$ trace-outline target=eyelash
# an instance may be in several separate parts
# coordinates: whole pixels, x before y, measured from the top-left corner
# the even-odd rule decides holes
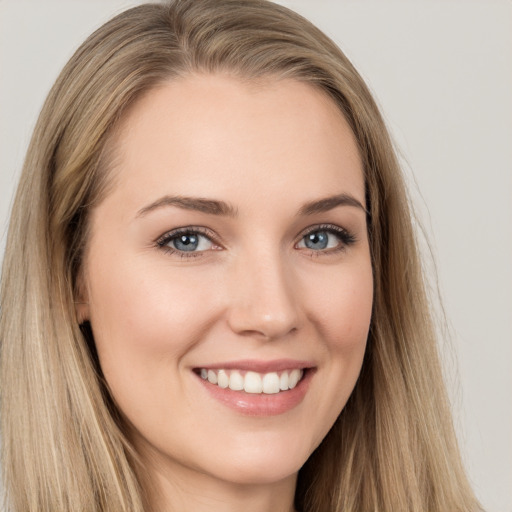
[[[325,250],[309,250],[311,257],[318,257],[324,255],[331,255],[345,250],[356,242],[357,242],[356,236],[344,228],[333,224],[319,224],[306,229],[306,231],[302,233],[300,238],[297,244],[309,235],[318,232],[326,232],[335,235],[340,241],[339,246]]]
[[[200,235],[207,238],[213,245],[219,245],[215,239],[214,233],[203,227],[189,226],[170,231],[156,240],[156,246],[167,254],[177,255],[182,258],[194,258],[202,256],[205,251],[192,251],[188,252],[175,249],[168,245],[171,242],[176,239],[181,235]],[[295,244],[294,247],[302,241],[307,236],[316,232],[326,232],[335,235],[340,241],[339,246],[325,250],[316,250],[309,249],[309,252],[312,257],[338,253],[339,252],[354,244],[357,240],[355,236],[345,229],[333,224],[316,225],[306,229]]]
[[[189,226],[187,227],[179,228],[166,233],[158,239],[156,240],[156,244],[164,253],[177,255],[183,258],[193,258],[202,256],[204,251],[192,251],[188,252],[175,249],[167,245],[181,235],[200,235],[207,238],[213,245],[219,245],[215,240],[214,233],[204,227]]]

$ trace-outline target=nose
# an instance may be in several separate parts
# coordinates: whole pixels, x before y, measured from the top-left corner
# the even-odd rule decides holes
[[[300,326],[300,312],[299,303],[290,269],[286,268],[285,262],[277,255],[268,254],[262,255],[253,254],[239,259],[231,282],[230,305],[228,313],[228,322],[231,329],[239,335],[259,337],[270,340],[281,338],[297,330]]]

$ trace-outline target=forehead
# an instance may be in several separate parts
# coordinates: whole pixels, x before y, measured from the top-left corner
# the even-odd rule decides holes
[[[135,103],[123,120],[113,142],[115,156],[113,172],[116,184],[113,192],[149,200],[158,192],[199,196],[224,196],[249,188],[252,195],[284,192],[301,187],[304,201],[331,192],[333,187],[349,188],[364,204],[364,182],[360,156],[353,133],[335,102],[322,91],[306,83],[288,79],[273,79],[246,81],[227,75],[192,75],[164,83],[149,91]]]

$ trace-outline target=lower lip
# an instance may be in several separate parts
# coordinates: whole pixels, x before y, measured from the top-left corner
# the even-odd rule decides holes
[[[222,388],[198,376],[199,380],[212,397],[224,405],[242,414],[249,416],[273,416],[283,414],[293,409],[301,403],[306,394],[314,372],[313,369],[308,369],[295,388],[277,393],[273,394],[253,394],[242,391],[234,391],[227,388]]]

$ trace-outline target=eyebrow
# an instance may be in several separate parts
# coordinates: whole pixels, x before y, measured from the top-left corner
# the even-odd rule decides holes
[[[163,207],[170,206],[176,206],[184,209],[197,211],[208,214],[214,215],[234,217],[237,215],[237,209],[223,201],[210,199],[182,196],[168,196],[168,195],[159,199],[147,206],[143,208],[137,213],[137,217],[143,216],[150,212]]]
[[[329,211],[339,206],[349,206],[358,208],[362,210],[366,213],[368,213],[366,209],[360,201],[351,195],[347,194],[338,194],[322,199],[309,202],[301,207],[298,213],[299,216],[306,216]]]
[[[167,195],[158,199],[152,203],[138,211],[136,217],[141,217],[153,211],[164,207],[173,206],[188,210],[198,211],[206,214],[232,217],[236,217],[238,213],[237,209],[233,206],[223,201],[211,199],[183,196],[171,196]],[[349,206],[358,208],[367,213],[366,209],[360,201],[354,197],[348,194],[339,194],[333,196],[309,202],[303,205],[298,212],[298,216],[308,216],[329,211],[339,206]]]

